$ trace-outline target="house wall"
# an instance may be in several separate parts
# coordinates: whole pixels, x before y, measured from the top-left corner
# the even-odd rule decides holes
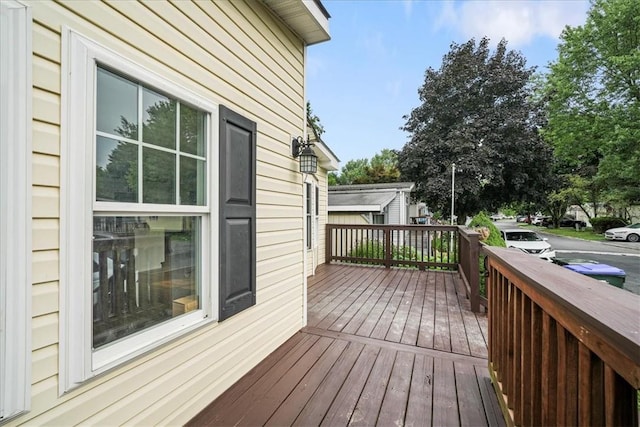
[[[401,202],[399,197],[400,193],[396,193],[396,197],[387,205],[387,224],[400,224],[400,204]]]
[[[319,207],[318,224],[315,223],[315,216],[313,219],[313,226],[318,228],[313,231],[316,240],[311,250],[306,249],[306,266],[307,276],[315,275],[315,268],[319,265],[325,262],[325,246],[326,226],[328,218],[327,206],[328,198],[327,170],[318,166],[318,172],[313,177],[307,178],[319,189]]]
[[[365,217],[361,213],[341,212],[330,212],[328,215],[328,223],[333,224],[369,224]]]
[[[407,194],[403,191],[398,191],[395,198],[388,206],[388,224],[394,224],[405,225],[409,223],[408,219],[409,215],[409,205],[407,202]]]
[[[304,46],[295,36],[257,2],[113,2],[109,3],[76,1],[62,3],[31,1],[33,17],[33,251],[32,386],[31,411],[7,423],[13,425],[28,423],[37,425],[108,424],[148,425],[185,423],[301,327],[303,316],[303,231],[302,179],[290,154],[290,135],[302,134],[304,111]],[[62,30],[64,25],[162,76],[213,101],[223,104],[257,122],[258,133],[257,196],[257,305],[227,320],[206,326],[89,381],[65,395],[59,395],[59,343],[60,290],[67,285],[60,280],[60,222],[61,130]]]

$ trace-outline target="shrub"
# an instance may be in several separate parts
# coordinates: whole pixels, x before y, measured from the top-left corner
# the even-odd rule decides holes
[[[594,232],[599,234],[604,233],[607,229],[626,226],[627,222],[623,218],[617,217],[598,217],[590,219],[590,221]]]
[[[481,227],[489,230],[489,236],[482,242],[490,246],[506,247],[506,243],[502,237],[499,230],[487,215],[481,212],[473,218],[469,225],[470,228],[477,228]],[[486,297],[485,271],[484,256],[480,256],[478,262],[480,278],[480,295]]]
[[[448,252],[449,245],[450,239],[449,233],[436,233],[431,242],[431,247],[435,250],[441,252]]]
[[[384,245],[381,241],[375,240],[366,240],[357,244],[357,246],[349,252],[348,256],[351,257],[361,258],[384,259],[385,255]],[[422,259],[421,253],[416,249],[410,246],[399,245],[401,246],[392,245],[391,251],[393,260],[401,260],[418,261]]]
[[[473,217],[473,218],[469,225],[469,228],[485,227],[489,229],[489,235],[487,239],[482,242],[488,245],[493,246],[506,247],[505,243],[501,236],[499,229],[495,226],[493,222],[486,214],[482,212]]]

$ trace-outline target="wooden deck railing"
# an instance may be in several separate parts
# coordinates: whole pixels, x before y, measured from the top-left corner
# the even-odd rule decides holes
[[[449,270],[458,270],[458,226],[392,225],[371,225],[327,224],[326,233],[326,263],[341,262],[361,264],[384,265],[387,269],[393,266],[416,267],[422,269],[435,268]]]
[[[507,421],[513,425],[638,425],[637,390],[640,386],[640,297],[629,292],[578,274],[528,255],[501,248],[483,247],[482,251],[488,256],[488,274],[487,281],[489,316],[489,369]]]

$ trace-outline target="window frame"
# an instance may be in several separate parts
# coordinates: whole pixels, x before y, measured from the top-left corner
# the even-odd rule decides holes
[[[60,251],[61,265],[60,394],[74,388],[93,376],[106,371],[203,325],[218,320],[218,212],[219,182],[213,178],[212,170],[218,163],[218,126],[219,104],[211,101],[174,82],[176,75],[165,77],[140,65],[136,60],[125,57],[65,27],[63,31],[63,76],[74,76],[63,79],[62,85],[61,210],[61,238]],[[157,90],[206,113],[206,206],[174,205],[95,201],[96,83],[98,65],[113,71],[153,90]],[[154,215],[196,215],[201,217],[201,258],[200,291],[202,307],[114,342],[96,351],[92,351],[91,277],[91,265],[93,222],[94,215],[128,216],[137,214]],[[72,262],[79,259],[87,262]]]
[[[31,216],[32,173],[31,168],[32,144],[32,13],[30,8],[17,1],[3,0],[0,4],[0,73],[3,85],[0,100],[0,251],[4,255],[0,260],[0,376],[2,380],[0,387],[0,422],[30,409],[31,389],[31,323],[32,309],[31,292],[32,246]]]
[[[313,250],[313,228],[312,224],[313,200],[313,182],[305,182],[305,229],[305,245],[307,250]]]
[[[319,233],[320,223],[319,219],[320,217],[319,210],[320,188],[318,184],[314,184],[314,224],[313,241],[314,239],[313,245],[314,249],[318,248],[319,240]]]

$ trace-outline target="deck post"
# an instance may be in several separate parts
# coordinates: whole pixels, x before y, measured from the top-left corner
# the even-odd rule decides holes
[[[329,224],[326,225],[325,242],[325,262],[330,265],[332,258],[332,238],[334,227],[333,227]]]
[[[470,303],[472,311],[476,313],[480,311],[480,307],[479,270],[477,262],[479,258],[479,234],[469,234],[469,266],[468,277],[470,288]]]
[[[385,228],[384,230],[385,248],[385,268],[390,269],[391,265],[392,257],[392,247],[391,249],[392,241],[391,236],[393,231],[389,228]]]

